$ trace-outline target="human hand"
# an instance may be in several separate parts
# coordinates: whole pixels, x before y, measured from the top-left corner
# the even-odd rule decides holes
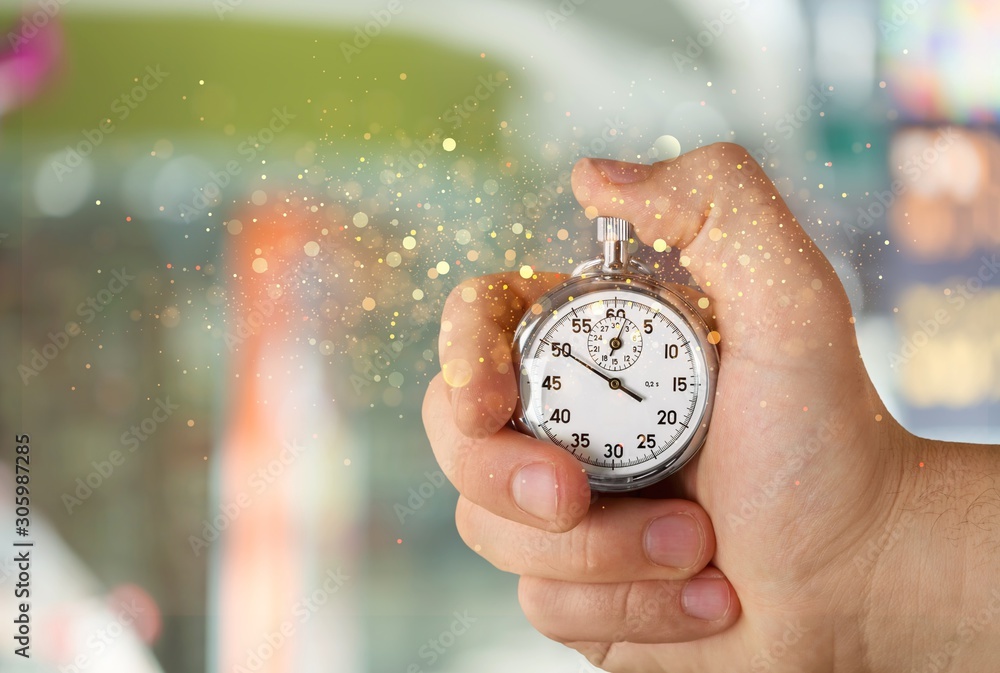
[[[638,238],[651,245],[657,238],[681,249],[681,260],[710,300],[708,313],[722,335],[720,372],[712,421],[704,449],[681,472],[641,497],[591,499],[584,472],[567,451],[506,428],[517,397],[510,350],[512,333],[525,309],[561,278],[543,273],[528,281],[510,273],[463,282],[445,305],[440,346],[443,374],[430,383],[423,415],[437,460],[461,493],[456,522],[464,541],[496,566],[522,576],[519,593],[524,611],[538,630],[585,653],[595,664],[612,671],[818,670],[907,670],[949,643],[944,623],[955,633],[965,612],[982,606],[961,590],[983,572],[983,535],[971,532],[960,544],[944,545],[934,529],[935,518],[980,498],[932,474],[998,474],[996,457],[973,447],[948,447],[913,438],[888,415],[870,381],[858,353],[849,301],[830,264],[800,227],[763,171],[741,147],[719,143],[652,166],[583,159],[573,171],[573,189],[582,206],[633,222]],[[971,665],[985,660],[996,641],[977,633],[948,659]],[[995,497],[985,504],[995,519],[1000,503]],[[937,472],[922,472],[921,461],[935,461]],[[476,291],[473,302],[461,298],[466,287]]]

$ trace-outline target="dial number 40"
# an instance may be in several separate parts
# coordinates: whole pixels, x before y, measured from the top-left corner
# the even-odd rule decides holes
[[[554,409],[549,419],[550,422],[566,424],[570,422],[571,418],[571,413],[570,409],[560,409]]]

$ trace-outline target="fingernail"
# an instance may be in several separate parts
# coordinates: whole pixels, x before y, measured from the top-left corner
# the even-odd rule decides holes
[[[530,514],[545,520],[552,521],[556,518],[557,506],[557,498],[556,477],[553,465],[548,463],[534,463],[522,467],[515,476],[512,485],[512,492],[515,502],[521,509]]]
[[[615,184],[629,184],[643,181],[649,178],[652,173],[653,167],[649,165],[623,162],[605,159],[591,159],[592,164],[597,168],[608,181]]]
[[[644,543],[647,556],[654,564],[681,569],[691,567],[699,561],[704,543],[701,525],[689,514],[675,513],[655,519],[649,525],[646,530]]]
[[[694,578],[687,583],[682,592],[681,600],[683,611],[691,617],[707,621],[716,621],[726,616],[729,610],[731,598],[730,591],[727,581],[721,578]]]

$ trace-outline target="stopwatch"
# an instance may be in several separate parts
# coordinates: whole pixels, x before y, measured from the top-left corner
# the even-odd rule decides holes
[[[715,337],[699,314],[683,296],[657,281],[648,267],[630,256],[631,224],[623,219],[597,216],[597,238],[603,245],[603,255],[579,266],[568,280],[539,298],[523,317],[515,333],[513,352],[519,397],[513,420],[517,430],[558,445],[575,456],[587,474],[592,490],[613,492],[641,489],[675,473],[698,452],[708,432],[719,366]]]

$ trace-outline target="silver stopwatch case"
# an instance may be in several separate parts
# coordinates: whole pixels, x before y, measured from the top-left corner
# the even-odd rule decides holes
[[[569,279],[537,300],[522,318],[514,337],[513,354],[519,396],[512,424],[522,433],[555,443],[577,456],[595,491],[616,492],[642,489],[676,472],[696,454],[704,442],[711,417],[719,365],[718,355],[704,320],[684,297],[656,281],[647,266],[629,258],[630,223],[617,218],[597,217],[598,238],[604,245],[604,255],[578,267]],[[598,389],[611,390],[614,398],[586,411],[584,419],[572,421],[570,405],[557,406],[560,400],[570,400],[585,406]],[[648,352],[653,344],[684,363],[683,377],[662,374],[670,364],[661,364],[658,352]],[[571,343],[553,341],[572,324],[576,350],[560,351]],[[563,378],[548,372],[571,371],[578,389],[570,395]],[[615,437],[597,447],[590,442],[599,435],[608,437],[607,428],[615,428]],[[666,335],[660,342],[650,338],[661,332]],[[615,356],[618,351],[640,351]],[[680,396],[677,391],[679,381],[684,387]]]

